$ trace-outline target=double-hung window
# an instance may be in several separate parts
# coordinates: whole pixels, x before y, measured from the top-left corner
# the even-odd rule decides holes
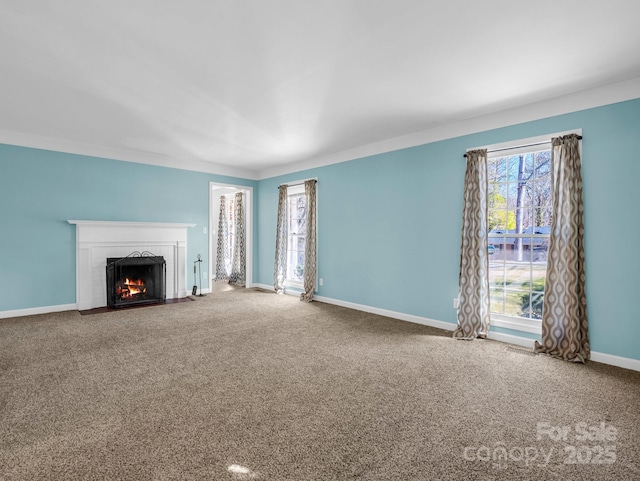
[[[551,153],[549,144],[523,151],[497,152],[488,154],[488,237],[490,301],[492,322],[517,318],[540,320],[542,316],[543,302],[551,221],[552,194],[551,183]]]
[[[287,270],[285,282],[289,285],[302,286],[304,278],[305,250],[306,238],[307,206],[304,183],[287,187],[287,217],[288,227],[287,250]]]

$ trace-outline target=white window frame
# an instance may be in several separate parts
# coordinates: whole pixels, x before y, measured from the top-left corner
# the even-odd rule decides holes
[[[304,182],[300,183],[297,182],[287,186],[287,210],[286,214],[287,220],[287,225],[291,221],[289,209],[289,197],[294,195],[305,194],[305,187]],[[304,284],[302,280],[300,280],[288,277],[285,277],[284,284],[285,287],[292,287],[302,289],[304,288]],[[291,234],[289,232],[286,239],[288,247]],[[287,264],[287,269],[286,276],[288,276],[289,267]],[[288,248],[287,250],[287,256],[289,255]]]
[[[488,149],[490,159],[502,155],[514,155],[521,153],[544,149],[547,142],[551,149],[551,139],[557,137],[572,134],[576,134],[582,136],[582,128],[572,130],[505,142],[475,147],[468,149],[468,151],[482,149]],[[533,319],[490,312],[490,325],[498,327],[518,331],[531,333],[541,335],[542,329],[541,330],[542,323],[540,319]],[[504,154],[493,155],[492,151],[503,150]],[[580,154],[583,145],[580,141]],[[531,144],[540,144],[532,147]],[[531,147],[522,147],[527,145]],[[527,237],[531,237],[530,233]]]

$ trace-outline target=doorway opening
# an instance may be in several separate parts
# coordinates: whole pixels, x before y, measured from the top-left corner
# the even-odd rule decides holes
[[[229,282],[230,278],[240,283],[247,287],[253,287],[253,188],[247,186],[210,182],[209,250],[209,271],[212,290],[215,282]],[[242,264],[244,272],[239,275],[237,270]],[[223,215],[224,226],[220,224]]]

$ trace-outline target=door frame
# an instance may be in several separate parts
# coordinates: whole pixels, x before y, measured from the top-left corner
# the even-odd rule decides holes
[[[209,281],[211,290],[215,271],[215,267],[214,260],[216,253],[213,247],[213,242],[214,234],[217,235],[213,228],[214,220],[219,214],[219,205],[214,205],[213,199],[215,190],[225,188],[234,189],[245,193],[244,205],[245,215],[245,237],[246,276],[245,287],[253,287],[253,202],[254,196],[253,187],[243,185],[209,181],[209,230],[208,242],[209,258]]]

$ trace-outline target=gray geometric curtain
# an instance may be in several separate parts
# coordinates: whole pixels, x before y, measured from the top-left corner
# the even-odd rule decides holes
[[[460,261],[458,322],[457,327],[453,334],[453,338],[469,340],[477,338],[486,338],[490,323],[490,308],[488,271],[489,267],[488,254],[487,224],[488,194],[487,149],[468,151],[465,178],[462,235]]]
[[[316,193],[317,185],[317,180],[309,180],[305,182],[305,192],[307,211],[306,216],[305,249],[304,272],[304,291],[300,296],[300,301],[311,302],[313,298],[315,286],[317,266],[316,248],[317,244],[316,233],[316,211],[317,197]]]
[[[276,246],[274,272],[274,288],[276,293],[280,294],[284,293],[284,282],[286,278],[287,266],[287,243],[288,239],[287,212],[287,185],[279,185],[279,192],[276,233]]]
[[[553,213],[549,246],[542,321],[542,343],[535,342],[535,353],[545,353],[569,361],[585,363],[590,357],[585,287],[585,263],[583,239],[584,228],[583,217],[581,162],[579,150],[579,137],[574,134],[552,139],[551,176]]]
[[[226,262],[229,257],[229,247],[227,213],[227,205],[225,196],[220,196],[220,205],[218,227],[216,262],[215,281],[223,281],[228,279],[228,275],[226,266]]]
[[[229,279],[229,283],[238,286],[245,286],[246,276],[246,263],[245,240],[245,225],[243,201],[243,193],[239,192],[235,194],[235,203],[234,207],[235,219],[235,240],[231,273]]]

